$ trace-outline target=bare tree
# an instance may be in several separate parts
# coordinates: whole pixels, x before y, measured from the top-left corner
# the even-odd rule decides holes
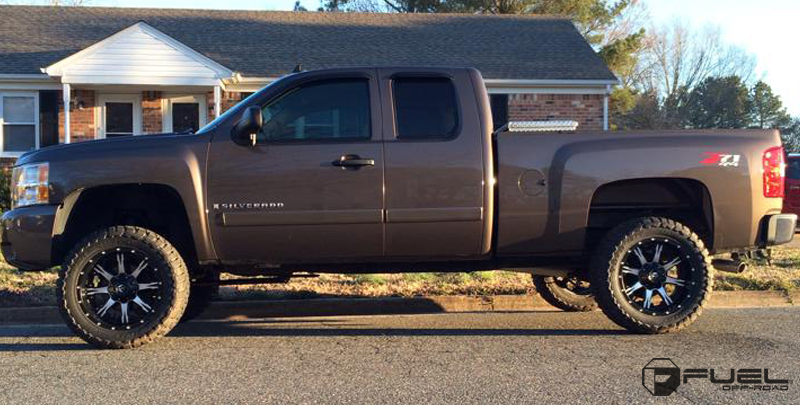
[[[647,26],[651,19],[649,11],[645,3],[639,0],[632,0],[626,8],[622,10],[618,18],[614,19],[604,30],[602,39],[599,45],[604,46],[631,36]]]
[[[754,79],[755,57],[739,47],[723,43],[719,27],[709,25],[697,30],[681,20],[677,20],[665,26],[651,28],[643,44],[643,51],[635,71],[631,76],[633,85],[642,93],[655,94],[662,102],[663,114],[665,126],[678,128],[688,125],[687,119],[692,90],[709,77],[739,77],[745,85],[750,85]]]
[[[482,4],[483,11],[494,14],[519,14],[531,12],[532,5],[530,0],[486,0],[481,2]]]
[[[746,83],[750,83],[754,77],[755,65],[755,57],[737,46],[727,45],[722,41],[719,27],[707,26],[697,32],[684,22],[676,21],[669,26],[652,28],[646,42],[646,51],[642,61],[643,65],[642,69],[647,77],[643,84],[645,88],[657,90],[664,97],[674,96],[683,89],[691,90],[708,77],[739,76]]]
[[[350,0],[350,10],[358,12],[369,12],[374,13],[387,11],[383,3],[372,0]]]

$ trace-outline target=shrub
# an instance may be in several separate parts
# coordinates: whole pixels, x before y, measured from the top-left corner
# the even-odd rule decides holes
[[[11,175],[12,171],[10,167],[3,167],[0,171],[0,212],[5,212],[11,208],[11,191],[10,187]]]

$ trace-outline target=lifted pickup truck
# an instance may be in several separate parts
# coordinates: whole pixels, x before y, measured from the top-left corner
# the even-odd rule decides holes
[[[93,345],[111,348],[135,348],[169,332],[184,315],[192,316],[207,303],[223,272],[256,278],[248,282],[275,281],[322,272],[468,271],[511,268],[534,274],[552,299],[574,309],[591,309],[595,302],[614,322],[635,332],[658,333],[679,330],[695,320],[711,294],[714,268],[710,253],[740,251],[790,242],[798,218],[781,212],[784,182],[784,153],[777,131],[586,132],[580,133],[537,132],[535,123],[511,125],[494,133],[487,92],[479,72],[471,68],[339,68],[288,75],[254,94],[194,134],[118,138],[45,148],[22,156],[13,171],[13,209],[2,216],[2,251],[9,263],[32,271],[60,265],[57,301],[70,329]],[[739,269],[738,262],[717,261],[719,269]],[[569,293],[584,294],[583,300],[570,301]]]

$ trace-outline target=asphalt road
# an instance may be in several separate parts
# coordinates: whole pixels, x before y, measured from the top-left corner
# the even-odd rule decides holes
[[[554,312],[496,313],[263,319],[234,322],[195,322],[179,326],[170,336],[153,345],[126,351],[97,351],[84,344],[59,325],[0,325],[0,404],[143,404],[280,403],[427,404],[450,403],[687,403],[800,403],[800,308],[709,309],[691,329],[677,334],[650,336],[628,334],[606,320],[600,312],[581,314]],[[705,380],[692,380],[667,399],[652,397],[642,385],[642,367],[655,357],[669,357],[682,368],[715,368],[726,376],[730,368],[769,368],[769,377],[793,379],[785,392],[729,392]]]

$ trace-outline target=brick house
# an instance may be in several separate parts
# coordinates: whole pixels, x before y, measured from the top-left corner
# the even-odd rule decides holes
[[[390,14],[195,10],[70,7],[0,6],[0,131],[0,158],[10,160],[29,150],[50,145],[119,136],[139,135],[198,129],[249,94],[294,69],[298,62],[305,69],[366,65],[471,66],[481,70],[490,93],[495,121],[499,125],[509,120],[569,119],[578,121],[582,130],[608,129],[608,95],[617,80],[568,19],[548,17],[441,14]]]

